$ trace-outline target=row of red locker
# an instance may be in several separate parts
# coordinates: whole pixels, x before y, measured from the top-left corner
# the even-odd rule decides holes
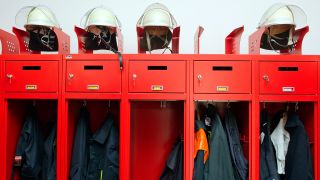
[[[123,55],[124,69],[120,70],[117,55],[6,55],[0,56],[1,68],[1,125],[1,154],[0,159],[1,179],[10,179],[15,149],[21,128],[23,124],[23,117],[28,108],[34,103],[34,99],[42,120],[55,113],[57,114],[57,179],[68,179],[70,171],[70,162],[75,129],[79,110],[85,99],[88,108],[92,115],[91,120],[91,127],[94,131],[100,126],[108,108],[115,114],[120,131],[120,179],[156,179],[160,176],[173,144],[179,134],[183,132],[184,136],[184,179],[192,179],[193,167],[194,115],[194,102],[201,101],[222,101],[230,103],[238,118],[238,124],[244,151],[249,163],[249,179],[259,179],[259,110],[265,103],[272,113],[285,106],[290,102],[299,102],[299,114],[309,135],[313,157],[315,178],[319,179],[319,134],[318,105],[319,99],[318,56],[310,56],[298,55],[293,56],[249,55],[141,55]],[[42,122],[45,130],[46,122]]]

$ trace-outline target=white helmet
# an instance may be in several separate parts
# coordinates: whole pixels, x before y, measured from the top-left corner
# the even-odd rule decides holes
[[[113,12],[103,7],[97,7],[88,11],[84,16],[81,21],[81,24],[86,30],[89,26],[94,25],[102,26],[115,27],[121,27],[121,23]]]
[[[176,21],[170,12],[167,7],[162,4],[158,3],[154,3],[154,4],[149,5],[146,9],[143,14],[140,18],[137,23],[137,26],[143,27],[152,26],[158,26],[167,27],[171,29],[175,28],[177,26],[177,22]]]
[[[259,23],[259,28],[262,27],[269,27],[275,25],[292,25],[296,27],[300,26],[298,27],[305,26],[307,20],[306,15],[303,10],[299,7],[295,5],[277,4],[275,4],[269,8],[264,14],[261,19]]]
[[[19,24],[23,25],[25,27],[31,25],[43,26],[50,27],[55,27],[60,28],[59,24],[55,16],[52,11],[48,8],[44,6],[29,6],[23,8],[17,13],[16,18],[16,23]]]

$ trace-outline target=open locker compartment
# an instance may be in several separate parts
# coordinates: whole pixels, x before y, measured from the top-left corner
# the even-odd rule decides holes
[[[204,120],[204,117],[206,117],[206,111],[209,103],[210,104],[214,106],[215,106],[220,118],[226,136],[228,136],[225,127],[225,116],[224,111],[226,108],[230,108],[231,112],[234,114],[239,134],[239,138],[243,153],[248,163],[248,171],[247,175],[249,178],[250,164],[250,150],[249,152],[250,144],[250,138],[251,106],[251,102],[249,101],[224,101],[218,100],[220,101],[210,100],[195,100],[194,103],[194,115],[196,116],[190,118],[194,118],[193,122],[197,121],[200,116],[200,120]],[[207,134],[207,139],[209,147],[209,153],[210,151],[210,140]],[[195,148],[194,145],[194,141],[192,138],[192,147]],[[199,116],[198,116],[196,111],[199,111]],[[193,155],[193,160],[195,157],[193,153]],[[229,149],[231,153],[230,145]],[[232,160],[232,155],[231,157],[231,162]],[[234,163],[233,166],[235,166]],[[194,132],[195,134],[195,129]]]
[[[130,101],[130,124],[131,128],[130,133],[130,179],[134,180],[147,179],[159,179],[163,171],[164,171],[166,162],[177,140],[182,139],[183,145],[185,111],[185,101]]]
[[[26,100],[10,99],[5,101],[5,117],[4,121],[5,131],[5,145],[6,143],[5,152],[5,156],[6,166],[5,164],[6,172],[6,179],[11,179],[11,175],[12,173],[16,150],[19,139],[25,120],[26,116],[31,109],[35,108],[39,124],[40,132],[43,136],[44,140],[48,137],[52,129],[56,125],[57,128],[58,114],[58,100]],[[21,174],[20,172],[20,168],[15,168],[14,175],[15,173],[14,179],[20,179]],[[56,145],[59,144],[56,136]]]
[[[313,176],[316,180],[315,174],[316,170],[315,167],[316,163],[317,163],[315,158],[316,152],[315,144],[316,140],[316,127],[315,129],[317,122],[317,110],[316,112],[317,104],[314,102],[310,102],[306,101],[302,102],[277,102],[268,101],[264,102],[260,102],[260,112],[265,108],[267,111],[271,121],[271,124],[275,115],[280,111],[290,112],[295,113],[298,115],[300,121],[301,121],[308,136],[310,147],[311,156],[313,169]],[[271,125],[271,129],[271,130],[275,128],[278,124],[278,121],[275,125]],[[289,121],[290,119],[286,120]],[[260,123],[260,118],[259,121]]]
[[[120,100],[88,99],[84,100],[74,99],[68,99],[67,102],[67,120],[66,118],[67,124],[67,162],[67,174],[68,180],[70,177],[70,173],[72,157],[73,147],[77,125],[78,120],[80,115],[80,110],[85,106],[89,113],[89,122],[90,130],[92,134],[96,132],[103,124],[109,112],[113,115],[115,124],[119,132],[120,108]]]

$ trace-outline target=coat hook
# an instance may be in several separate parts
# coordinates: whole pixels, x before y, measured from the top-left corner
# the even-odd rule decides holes
[[[299,108],[298,102],[296,102],[295,107],[295,112],[297,112]]]
[[[289,112],[290,108],[289,103],[288,101],[286,108],[286,112]]]
[[[230,108],[230,101],[228,100],[226,107],[229,108]]]
[[[108,103],[108,107],[110,110],[111,105],[111,101],[109,99]]]
[[[87,101],[85,99],[83,102],[83,107],[86,107],[87,105]]]

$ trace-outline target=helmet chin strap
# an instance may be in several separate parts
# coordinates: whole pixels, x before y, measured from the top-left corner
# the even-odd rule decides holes
[[[267,39],[270,46],[274,51],[278,53],[278,52],[273,46],[271,42],[272,42],[281,47],[289,49],[291,53],[294,49],[294,47],[296,42],[294,42],[293,37],[293,27],[291,27],[289,33],[289,37],[287,37],[288,41],[288,43],[284,45],[285,44],[281,44],[275,40],[279,40],[286,39],[286,36],[285,38],[276,36],[277,35],[271,35],[271,29],[272,28],[268,27],[268,37]],[[289,45],[290,40],[292,42],[292,46]]]
[[[111,40],[111,36],[110,35],[109,41],[107,41],[103,38],[102,39],[101,35],[96,36],[100,39],[100,44],[101,42],[106,46],[107,50],[108,48],[113,52],[118,55],[118,59],[120,64],[120,70],[124,69],[123,68],[123,61],[121,52],[120,52],[113,48],[110,44]],[[107,36],[107,32],[105,31],[103,31],[102,34],[103,37],[106,36]]]
[[[167,49],[170,50],[171,54],[172,52],[172,51],[170,47],[169,46],[169,42],[167,36],[168,38],[168,33],[166,33],[166,37],[164,38],[160,36],[154,35],[153,34],[150,38],[150,34],[147,32],[146,31],[147,44],[149,53],[151,54],[152,49],[151,44],[151,40],[155,37],[157,37],[163,41],[164,43],[162,47],[164,48],[164,51],[161,53],[164,54],[164,53]]]

